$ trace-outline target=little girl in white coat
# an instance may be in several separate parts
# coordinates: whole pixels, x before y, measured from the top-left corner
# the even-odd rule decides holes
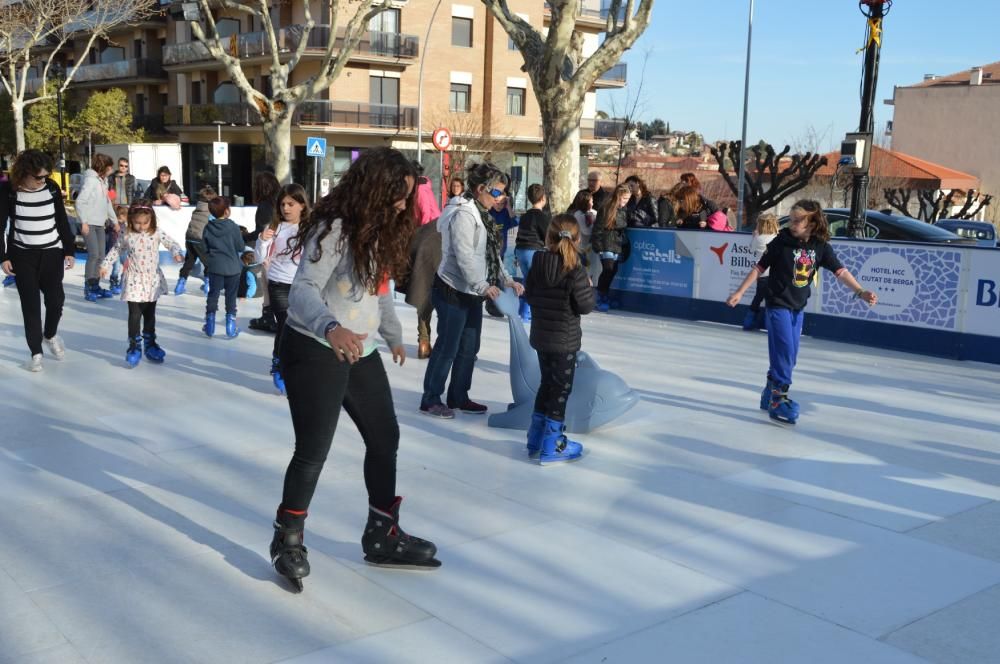
[[[147,359],[157,363],[163,362],[166,353],[156,344],[155,323],[155,308],[157,299],[168,291],[165,277],[159,266],[159,250],[161,244],[171,252],[175,262],[183,261],[180,244],[156,228],[156,219],[151,202],[147,199],[136,199],[129,208],[127,230],[121,234],[118,242],[107,255],[101,264],[100,275],[105,275],[121,253],[127,251],[128,257],[123,270],[123,300],[129,303],[128,332],[129,344],[125,359],[130,369],[139,363],[143,352],[142,345]],[[142,336],[138,336],[142,322]]]

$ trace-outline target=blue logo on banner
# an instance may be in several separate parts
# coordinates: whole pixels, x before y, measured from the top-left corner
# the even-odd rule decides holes
[[[308,137],[306,144],[306,152],[308,157],[325,158],[326,156],[326,139],[319,137]]]
[[[692,297],[693,291],[694,258],[679,254],[676,233],[668,231],[633,230],[628,230],[628,240],[631,246],[630,257],[620,267],[615,286],[626,291],[681,297]]]

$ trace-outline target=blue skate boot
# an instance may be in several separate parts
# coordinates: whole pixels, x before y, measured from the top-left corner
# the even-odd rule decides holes
[[[771,399],[771,394],[775,384],[769,372],[766,377],[766,384],[761,393],[760,398],[760,410],[768,411]]]
[[[201,288],[202,292],[207,295],[209,291],[210,287],[209,278],[207,274],[203,278],[203,282]]]
[[[101,298],[100,294],[100,290],[98,286],[92,285],[86,285],[84,291],[84,295],[85,299],[89,302],[97,302]]]
[[[215,330],[215,322],[216,316],[215,311],[211,313],[207,313],[205,317],[205,322],[202,328],[203,332],[209,337],[214,336]]]
[[[165,358],[165,352],[156,342],[156,335],[153,333],[144,333],[142,337],[144,345],[144,353],[147,359],[155,363],[162,363]]]
[[[125,358],[128,366],[130,369],[136,367],[140,361],[142,356],[141,345],[141,337],[137,336],[129,339],[129,346],[127,350]]]
[[[122,292],[121,280],[117,277],[111,277],[109,280],[109,290],[112,295],[120,295]]]
[[[16,277],[15,275],[6,275],[3,280],[2,285],[5,288],[10,287],[15,285]]]
[[[235,314],[228,314],[227,312],[226,317],[225,328],[227,337],[234,338],[239,335],[240,331],[236,324],[236,318]]]
[[[776,422],[795,425],[799,416],[799,410],[797,405],[787,397],[789,385],[774,384],[772,390],[770,402],[768,410],[769,417]]]
[[[533,412],[530,427],[527,433],[527,448],[528,454],[531,459],[538,458],[541,451],[543,437],[545,425],[545,414],[540,412]]]
[[[285,395],[286,393],[285,383],[280,370],[280,361],[278,357],[272,357],[272,363],[270,372],[275,387],[281,395]]]
[[[530,323],[532,318],[531,313],[531,308],[527,301],[522,298],[519,305],[519,316],[524,323]]]
[[[180,296],[186,292],[186,285],[187,277],[179,277],[176,285],[174,291],[174,296]]]
[[[565,427],[563,422],[545,417],[539,460],[540,465],[546,465],[563,462],[574,461],[582,457],[583,451],[582,444],[570,440],[564,435]]]
[[[596,306],[596,310],[600,312],[608,312],[610,307],[609,298],[605,295],[598,294]]]

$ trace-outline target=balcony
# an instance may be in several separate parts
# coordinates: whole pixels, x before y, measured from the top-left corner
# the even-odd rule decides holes
[[[79,88],[96,87],[104,87],[109,83],[148,84],[158,84],[166,81],[166,75],[159,61],[145,58],[126,60],[117,62],[87,65],[81,65],[77,70],[72,80],[72,86]]]
[[[317,100],[304,102],[297,107],[293,115],[293,124],[302,127],[322,127],[381,130],[416,130],[417,107],[388,106],[336,101]],[[203,126],[212,127],[217,120],[232,125],[259,126],[262,122],[251,106],[243,103],[229,104],[197,104],[165,107],[164,122],[167,126]]]
[[[380,64],[409,64],[417,58],[419,51],[419,40],[418,36],[384,32],[370,31],[365,33],[349,58],[353,61]],[[165,46],[163,56],[163,65],[173,71],[192,71],[205,69],[207,64],[214,64],[214,68],[221,68],[222,64],[217,64],[205,44],[198,41]],[[242,61],[268,61],[271,56],[271,46],[266,32],[260,31],[223,39],[223,46],[228,53],[235,50]],[[279,30],[276,39],[281,58],[286,61],[300,44],[304,34],[304,25],[293,25]],[[330,40],[330,28],[324,24],[313,28],[308,35],[304,57],[322,57]],[[344,29],[337,29],[335,44],[340,48],[344,42]]]
[[[590,0],[584,0],[580,7],[576,22],[577,27],[588,28],[599,31],[604,30],[607,25],[607,20],[611,12],[611,1],[605,0],[596,3]],[[543,15],[546,21],[550,20],[551,11],[548,1],[544,5]],[[623,19],[626,7],[624,1],[620,9],[619,20]]]
[[[168,133],[165,128],[164,117],[164,113],[155,114],[133,115],[132,124],[132,130],[144,129],[147,136],[152,135],[160,136]]]
[[[581,120],[580,131],[580,137],[582,141],[593,142],[601,142],[608,141],[617,142],[620,138],[624,129],[624,122],[621,120],[605,120],[599,119],[585,118]]]
[[[618,63],[602,74],[594,84],[594,88],[599,89],[623,88],[627,82],[627,63]]]

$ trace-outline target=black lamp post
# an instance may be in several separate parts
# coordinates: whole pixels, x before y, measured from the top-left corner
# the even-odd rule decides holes
[[[59,158],[57,164],[60,174],[60,185],[64,193],[68,194],[65,170],[66,166],[63,124],[62,88],[65,77],[65,71],[60,63],[56,63],[52,65],[52,72],[57,79],[57,88],[56,92],[57,106],[57,116],[59,139]]]
[[[893,0],[859,0],[859,7],[866,18],[866,39],[859,128],[858,133],[848,138],[854,138],[856,143],[864,146],[854,171],[852,188],[851,209],[848,224],[848,236],[862,239],[867,205],[871,146],[874,135],[874,100],[876,91],[882,33],[883,19],[891,7]]]

